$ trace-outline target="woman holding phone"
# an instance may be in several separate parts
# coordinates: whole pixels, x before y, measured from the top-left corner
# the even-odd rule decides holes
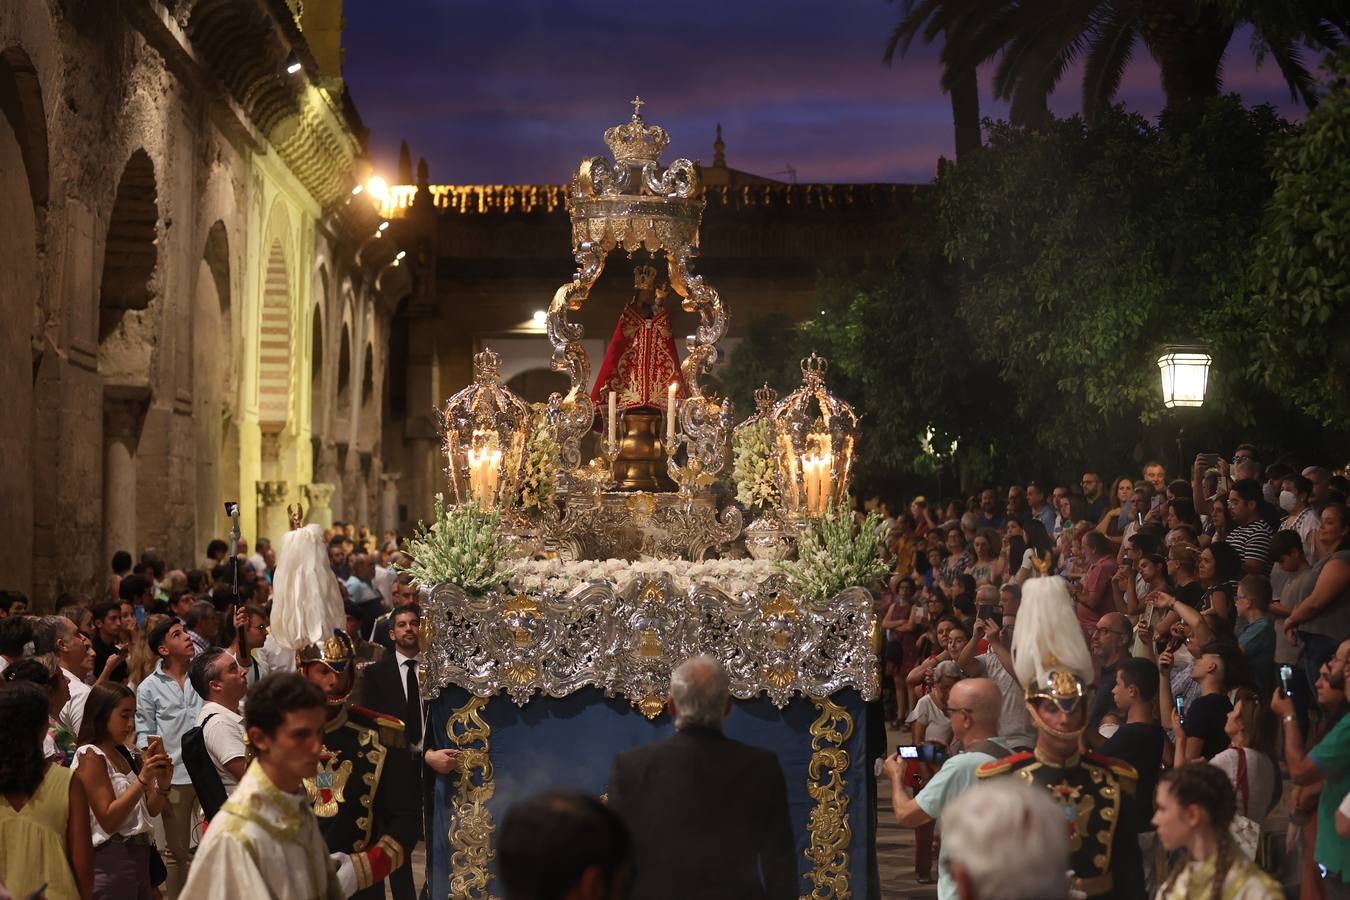
[[[151,875],[153,818],[163,811],[173,769],[161,738],[150,740],[138,768],[126,745],[135,735],[135,694],[123,684],[113,682],[96,685],[88,696],[76,754],[76,772],[89,798],[94,851],[94,900],[121,898],[151,900],[155,889]]]

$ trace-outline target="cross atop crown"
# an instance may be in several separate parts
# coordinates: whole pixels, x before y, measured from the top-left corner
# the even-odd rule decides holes
[[[641,108],[646,102],[641,100],[640,96],[636,95],[630,103],[634,106],[633,117],[633,121],[641,121]]]

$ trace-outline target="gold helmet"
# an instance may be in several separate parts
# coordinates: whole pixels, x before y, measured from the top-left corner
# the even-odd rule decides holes
[[[307,645],[296,652],[297,667],[303,674],[308,664],[324,664],[338,676],[334,685],[326,691],[326,698],[330,706],[343,705],[354,689],[356,671],[355,648],[351,637],[344,630],[334,629],[332,634],[321,641]]]
[[[1065,582],[1057,576],[1030,578],[1024,585],[1011,647],[1015,671],[1022,684],[1035,727],[1053,735],[1066,738],[1077,736],[1085,728],[1093,673],[1092,659],[1073,607]],[[1078,727],[1065,730],[1053,727],[1042,719],[1037,707],[1042,700],[1052,700],[1064,713],[1073,714],[1081,710]]]

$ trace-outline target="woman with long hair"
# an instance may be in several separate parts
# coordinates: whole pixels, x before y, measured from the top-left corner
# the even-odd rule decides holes
[[[1283,629],[1291,638],[1296,632],[1303,646],[1302,660],[1309,683],[1315,683],[1322,665],[1333,656],[1340,641],[1345,637],[1350,609],[1350,522],[1345,504],[1330,502],[1323,508],[1316,534],[1318,546],[1323,555],[1312,567],[1313,588],[1284,621]]]
[[[1233,788],[1224,772],[1207,763],[1191,763],[1167,771],[1161,777],[1156,793],[1156,810],[1152,818],[1159,840],[1167,851],[1183,849],[1185,853],[1181,862],[1171,873],[1155,895],[1155,900],[1280,900],[1283,895],[1278,884],[1240,850],[1228,832],[1236,811],[1236,801]]]
[[[1182,526],[1190,526],[1198,536],[1202,531],[1203,527],[1192,500],[1187,497],[1178,497],[1168,501],[1164,522],[1168,530],[1170,531]]]
[[[1095,530],[1107,537],[1114,546],[1119,547],[1126,526],[1132,515],[1134,483],[1128,476],[1120,476],[1113,481],[1111,491],[1108,495],[1109,508],[1095,525]]]
[[[905,680],[908,669],[904,665],[905,636],[913,628],[910,624],[914,611],[922,604],[914,602],[914,580],[905,575],[895,583],[894,591],[881,619],[880,626],[884,639],[883,660],[885,673],[891,678],[895,694],[895,714],[893,721],[900,721],[908,711],[909,706]],[[910,644],[914,643],[911,635]]]
[[[1199,609],[1203,612],[1211,609],[1231,622],[1234,614],[1233,609],[1237,579],[1241,577],[1242,563],[1240,555],[1230,544],[1216,540],[1202,550],[1198,562],[1197,577],[1202,586]]]
[[[148,637],[159,625],[168,620],[168,615],[156,614],[147,616],[143,627],[133,635],[128,656],[128,684],[134,688],[154,670],[158,663],[158,655],[148,646]]]
[[[48,900],[90,900],[94,883],[88,802],[83,789],[70,770],[43,758],[43,739],[47,731],[50,701],[47,694],[35,684],[17,680],[0,686],[0,722],[5,722],[5,737],[0,742],[0,868],[6,887],[15,897],[40,896]]]
[[[1031,516],[1022,528],[1025,534],[1026,547],[1018,562],[1014,580],[1019,585],[1040,572],[1050,572],[1053,565],[1054,549],[1054,541],[1040,519]]]
[[[976,534],[972,542],[974,560],[966,572],[975,580],[977,587],[984,584],[992,584],[996,586],[1001,582],[1005,566],[1000,554],[1003,544],[998,532],[992,529],[981,529]]]
[[[1209,762],[1226,773],[1233,785],[1238,801],[1238,813],[1259,823],[1269,814],[1278,800],[1281,783],[1275,760],[1279,735],[1278,723],[1268,706],[1251,687],[1243,686],[1234,691],[1233,708],[1226,719],[1225,732],[1230,740],[1230,747],[1214,756]]]
[[[153,820],[164,808],[172,775],[172,765],[161,743],[150,743],[139,769],[125,746],[135,738],[135,693],[125,685],[115,682],[96,685],[87,698],[76,754],[76,774],[89,799],[94,855],[94,900],[151,899],[154,891],[151,874]]]
[[[1208,544],[1223,541],[1234,526],[1228,510],[1225,497],[1216,498],[1212,504],[1210,516],[1202,531],[1201,541]]]
[[[1198,546],[1180,542],[1172,545],[1167,552],[1166,573],[1172,585],[1171,593],[1179,600],[1193,607],[1199,607],[1203,596],[1204,586],[1198,581],[1198,569],[1201,552]]]
[[[48,728],[43,747],[44,758],[64,767],[70,767],[73,763],[76,744],[75,737],[59,720],[59,714],[70,698],[69,684],[52,654],[44,654],[40,656],[24,658],[5,669],[4,678],[11,682],[28,682],[36,685],[48,694],[49,701]]]

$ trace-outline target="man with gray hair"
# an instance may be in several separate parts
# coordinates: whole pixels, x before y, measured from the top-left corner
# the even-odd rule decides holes
[[[634,900],[685,900],[691,898],[738,900],[787,900],[798,896],[796,848],[789,812],[786,782],[776,754],[725,737],[721,725],[732,707],[728,676],[718,659],[703,654],[685,661],[672,673],[668,710],[677,727],[674,737],[619,753],[614,760],[609,781],[609,806],[626,820],[634,836],[636,878],[629,896]]]
[[[943,817],[943,850],[955,889],[954,896],[963,900],[1066,900],[1069,896],[1069,837],[1062,810],[1047,794],[1013,778],[981,783],[962,794],[948,806]]]

